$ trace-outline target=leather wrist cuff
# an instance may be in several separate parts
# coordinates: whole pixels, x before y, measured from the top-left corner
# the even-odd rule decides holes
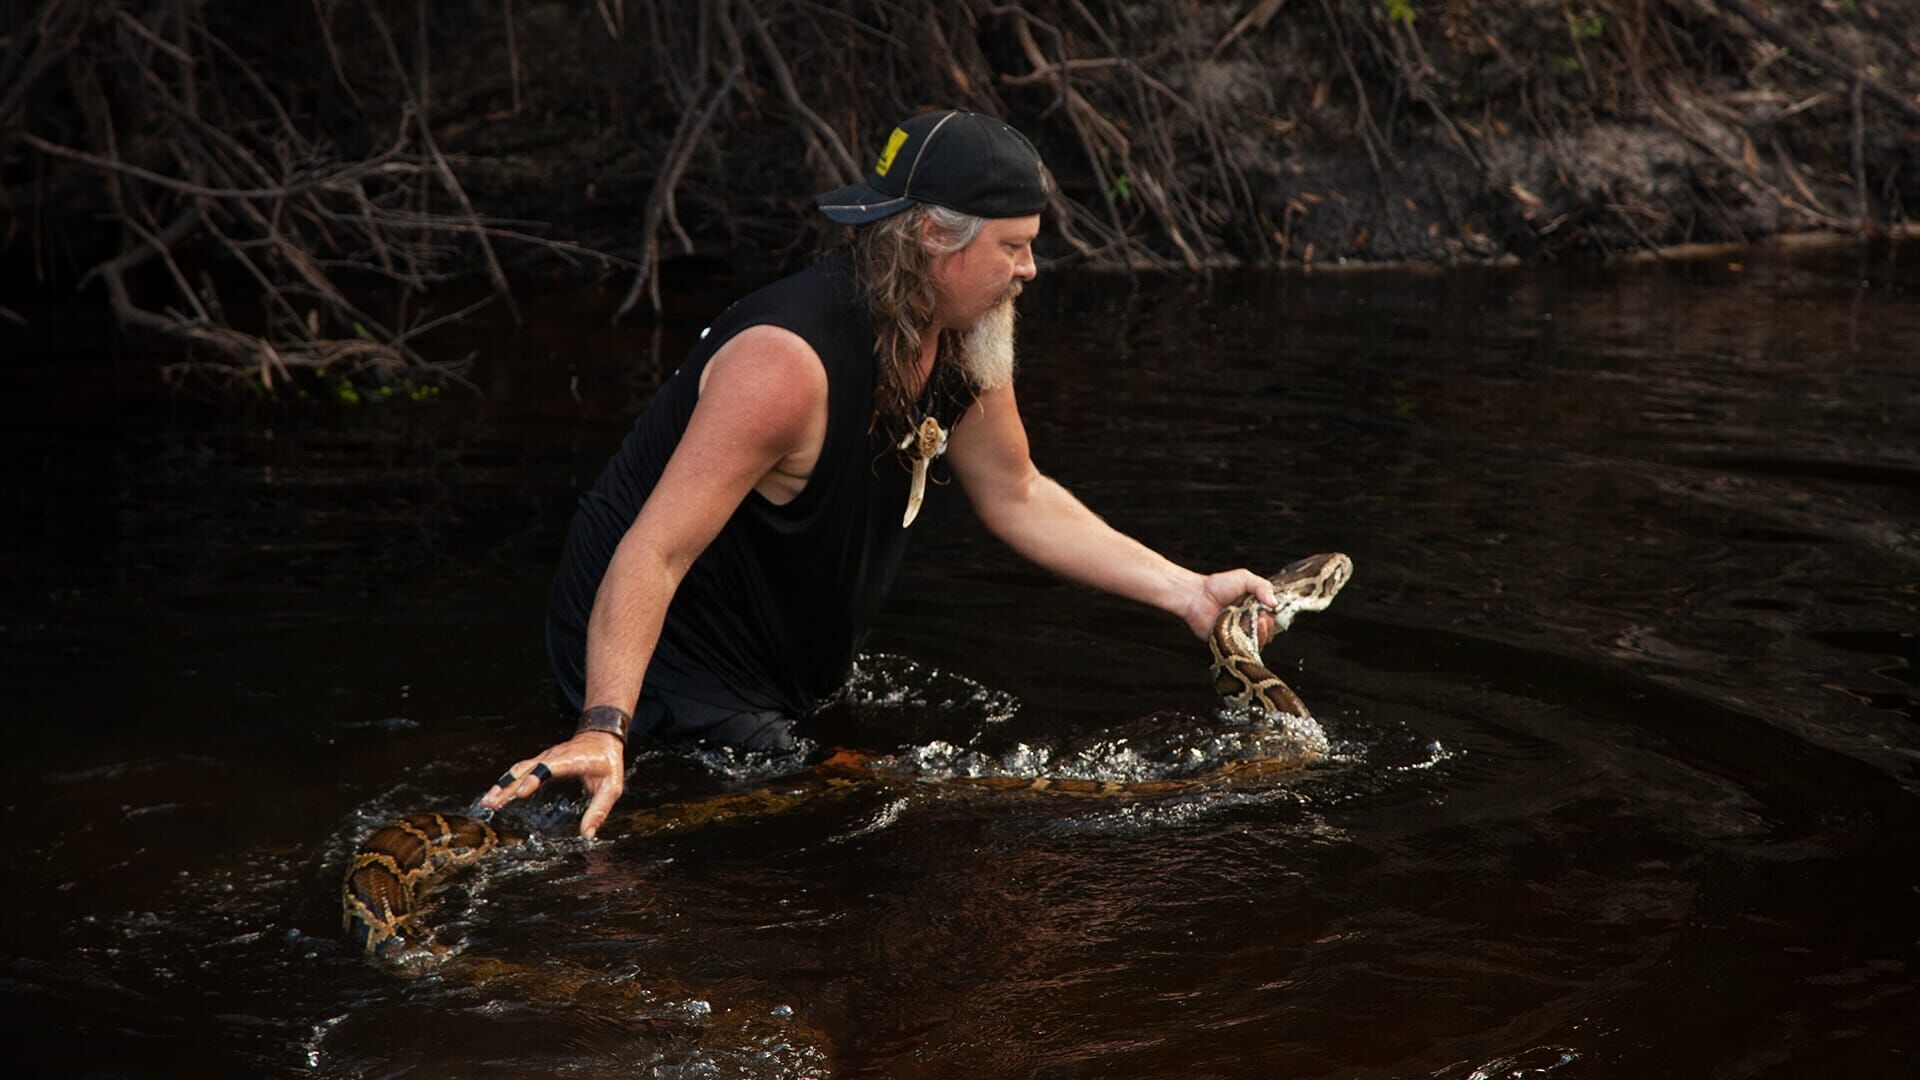
[[[597,705],[584,709],[575,734],[590,732],[604,732],[615,736],[624,744],[627,740],[632,723],[632,716],[626,711],[612,705]]]

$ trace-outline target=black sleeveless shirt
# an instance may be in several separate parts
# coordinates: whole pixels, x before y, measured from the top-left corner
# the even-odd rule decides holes
[[[583,704],[586,625],[601,578],[684,433],[698,399],[701,374],[714,352],[742,330],[759,325],[781,326],[806,340],[823,363],[828,381],[828,420],[823,448],[801,493],[780,506],[751,491],[686,575],[673,598],[644,685],[720,707],[804,714],[842,684],[905,554],[909,530],[901,526],[911,478],[900,450],[871,423],[876,387],[875,336],[847,257],[835,256],[740,300],[715,321],[649,405],[592,488],[581,496],[551,594],[547,636],[550,657],[562,697],[576,710]],[[941,362],[918,404],[922,415],[931,414],[950,430],[972,400],[963,381]]]

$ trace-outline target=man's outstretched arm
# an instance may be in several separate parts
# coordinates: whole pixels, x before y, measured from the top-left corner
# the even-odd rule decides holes
[[[1011,383],[982,394],[953,433],[946,455],[975,512],[987,529],[1024,557],[1063,577],[1164,610],[1182,619],[1196,636],[1205,638],[1223,608],[1249,591],[1271,604],[1275,600],[1270,582],[1244,568],[1203,575],[1179,566],[1107,523],[1034,465]]]

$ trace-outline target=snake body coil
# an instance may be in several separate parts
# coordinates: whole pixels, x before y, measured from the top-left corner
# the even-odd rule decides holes
[[[1230,706],[1304,718],[1310,714],[1293,690],[1264,664],[1260,651],[1265,641],[1289,628],[1294,617],[1301,612],[1325,610],[1352,575],[1352,561],[1342,553],[1312,555],[1288,565],[1270,578],[1278,603],[1270,607],[1249,593],[1227,607],[1216,621],[1208,641],[1213,660],[1211,669],[1216,689]],[[1265,638],[1260,635],[1262,617],[1272,620],[1272,628]]]
[[[523,839],[466,814],[420,813],[401,818],[374,832],[361,844],[349,866],[343,888],[343,922],[350,940],[372,961],[402,970],[434,962],[441,953],[420,921],[426,895],[454,869]],[[1344,554],[1328,553],[1296,561],[1270,577],[1278,603],[1269,606],[1250,593],[1225,608],[1209,635],[1213,684],[1230,708],[1305,719],[1309,714],[1298,696],[1261,660],[1262,645],[1289,626],[1298,613],[1325,609],[1352,575],[1352,563]],[[783,791],[757,790],[644,809],[611,822],[603,835],[657,835],[733,818],[773,814],[874,781],[911,779],[889,773],[868,755],[842,749],[814,768],[811,783]],[[1123,782],[1071,778],[957,777],[947,781],[1000,790],[1032,790],[1073,796],[1160,795],[1228,779],[1296,769],[1320,756],[1316,754],[1229,761],[1199,776]]]
[[[427,886],[453,868],[474,861],[520,839],[472,816],[421,812],[393,821],[367,837],[350,863],[343,887],[343,922],[350,940],[371,959],[401,963],[431,939],[414,926]]]

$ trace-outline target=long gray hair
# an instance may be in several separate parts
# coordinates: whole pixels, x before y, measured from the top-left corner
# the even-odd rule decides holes
[[[915,423],[912,387],[927,333],[931,331],[937,299],[931,267],[935,258],[963,250],[978,237],[987,220],[930,204],[920,204],[856,231],[852,250],[856,278],[864,292],[874,325],[877,374],[873,426],[893,439],[911,430]],[[954,356],[960,345],[959,336],[950,332],[941,353]],[[922,221],[932,222],[931,242],[922,239]]]

